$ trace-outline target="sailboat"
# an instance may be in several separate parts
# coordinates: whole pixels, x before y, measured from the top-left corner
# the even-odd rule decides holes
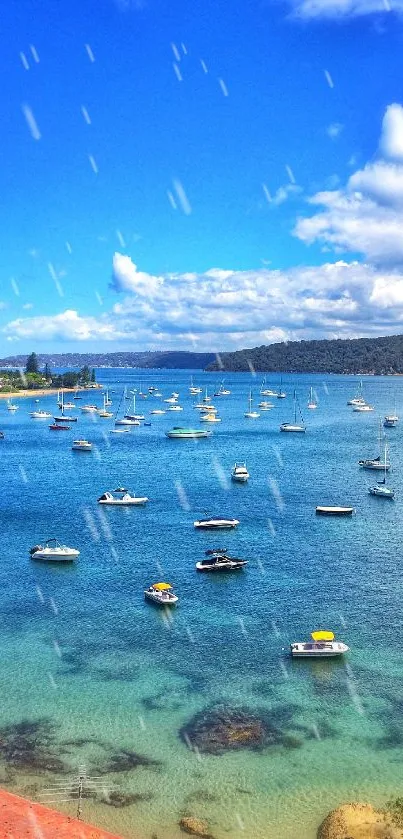
[[[372,495],[385,498],[392,500],[394,499],[395,491],[391,488],[386,485],[386,473],[390,465],[390,462],[388,467],[388,450],[387,443],[385,443],[384,454],[384,461],[382,465],[384,470],[384,476],[383,480],[377,482],[377,484],[369,489],[369,493]]]
[[[311,386],[310,390],[308,403],[307,405],[308,409],[316,409],[317,407],[317,403],[313,393],[313,389]]]
[[[130,414],[128,413],[124,415],[124,419],[129,420],[136,421],[140,422],[140,421],[145,419],[145,416],[141,414],[136,414],[136,396],[134,392],[133,393],[133,412]]]
[[[280,432],[289,432],[302,433],[306,432],[306,428],[301,412],[299,405],[297,401],[296,391],[294,389],[294,421],[290,423],[288,422],[282,423],[280,426]],[[300,414],[301,422],[297,424],[297,405]]]
[[[57,417],[55,415],[54,419],[56,424],[60,423],[60,424],[64,423],[77,422],[77,418],[72,416],[65,415],[64,392],[62,389],[61,393],[60,402],[58,394],[58,402],[59,408],[61,412]],[[75,407],[73,404],[73,408]]]
[[[7,410],[11,412],[17,411],[19,408],[19,406],[14,403],[13,403],[11,399],[8,399],[7,402]]]
[[[109,396],[109,390],[107,387],[106,393],[104,405],[105,407],[109,407],[112,405],[112,401]]]
[[[366,404],[365,400],[363,396],[363,384],[361,379],[355,396],[347,401],[347,405],[350,406],[357,406],[364,405]]]
[[[265,396],[278,396],[278,392],[266,387],[266,377],[264,377],[260,390],[260,395]]]
[[[117,433],[131,430],[128,428],[120,428],[120,426],[140,426],[140,420],[130,419],[125,416],[121,419],[117,419],[120,409],[122,402],[124,403],[127,397],[126,394],[126,386],[120,400],[117,410],[115,414],[115,429],[110,433]]]
[[[283,390],[282,385],[282,378],[281,376],[280,382],[280,386],[279,390],[276,395],[277,395],[277,398],[281,399],[286,398],[286,394]]]
[[[248,406],[248,411],[244,413],[244,417],[250,419],[256,419],[260,417],[260,413],[252,410],[253,397],[252,396],[252,391],[250,388]]]
[[[230,390],[225,388],[224,385],[224,380],[222,380],[218,389],[213,395],[218,397],[232,394]]]
[[[189,393],[192,395],[196,395],[202,392],[202,388],[195,386],[193,381],[193,377],[192,375],[189,389]]]
[[[107,405],[112,403],[111,402],[107,397],[107,394],[104,394],[103,399],[103,409],[99,409],[98,412],[98,416],[102,418],[109,418],[113,417],[113,412],[107,410]]]
[[[377,457],[370,459],[362,459],[358,461],[360,467],[365,469],[381,471],[390,469],[390,463],[388,460],[382,461],[382,449],[383,445],[384,437],[382,430],[382,422],[380,419],[379,424],[379,454]]]
[[[396,400],[395,398],[394,405],[394,412],[391,414],[385,416],[383,425],[386,427],[391,428],[389,427],[394,427],[398,424],[399,420],[399,416],[397,415],[396,408]]]

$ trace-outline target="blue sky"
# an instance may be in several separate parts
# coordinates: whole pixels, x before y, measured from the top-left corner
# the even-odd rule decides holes
[[[206,0],[202,3],[158,0],[21,0],[2,9],[3,123],[0,136],[2,219],[0,259],[0,352],[3,356],[25,351],[148,349],[233,349],[284,339],[385,334],[403,331],[403,289],[401,227],[403,223],[403,0]]]

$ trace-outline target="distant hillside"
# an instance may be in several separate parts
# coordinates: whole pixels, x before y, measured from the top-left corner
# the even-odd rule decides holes
[[[303,341],[273,344],[222,354],[207,366],[207,370],[219,370],[237,372],[254,370],[264,372],[323,373],[356,374],[386,374],[403,373],[403,335],[371,338]]]
[[[38,360],[41,367],[47,364],[52,368],[61,368],[65,367],[72,368],[81,368],[85,365],[91,367],[110,367],[147,368],[186,369],[203,369],[216,358],[214,353],[204,353],[165,351],[167,352],[125,352],[103,353],[66,353],[44,354],[38,353]],[[23,355],[11,356],[0,359],[0,367],[25,368],[27,354]]]

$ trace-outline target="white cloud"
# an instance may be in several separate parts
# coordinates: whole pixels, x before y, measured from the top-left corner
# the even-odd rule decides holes
[[[393,103],[387,107],[383,120],[382,127],[382,132],[380,142],[380,148],[381,152],[385,157],[398,160],[403,160],[403,107],[397,103]]]
[[[393,333],[403,328],[403,272],[381,270],[371,265],[341,260],[319,266],[298,267],[285,271],[267,269],[236,271],[213,268],[204,273],[173,274],[158,278],[139,271],[130,260],[122,265],[127,268],[130,283],[125,272],[126,294],[121,295],[110,311],[97,318],[82,315],[70,309],[51,316],[20,317],[3,327],[3,335],[10,340],[60,341],[72,344],[91,342],[133,349],[192,349],[217,351],[286,340]]]
[[[399,105],[391,105],[385,110],[380,147],[391,157],[393,152],[394,160],[382,158],[368,164],[351,175],[344,188],[319,192],[308,200],[312,207],[320,208],[312,215],[298,219],[294,232],[297,237],[309,244],[319,242],[326,249],[333,248],[337,253],[350,252],[363,254],[365,258],[379,264],[400,265],[403,261],[403,163],[396,162],[401,144],[403,160],[403,108]]]
[[[288,0],[291,7],[293,16],[302,19],[331,19],[342,20],[369,15],[379,15],[392,11],[398,14],[403,14],[403,0]]]
[[[138,271],[136,266],[129,256],[114,252],[113,261],[111,289],[120,292],[134,292],[146,297],[152,296],[164,281],[162,277],[155,277],[149,274]]]

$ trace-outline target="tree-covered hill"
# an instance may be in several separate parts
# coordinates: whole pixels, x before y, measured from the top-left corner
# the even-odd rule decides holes
[[[215,361],[208,365],[207,369],[237,372],[253,370],[264,372],[327,373],[350,374],[386,374],[403,373],[403,334],[385,337],[369,338],[303,341],[272,344],[228,353],[222,353]]]
[[[60,353],[48,354],[38,353],[37,360],[40,366],[48,365],[59,368],[67,367],[72,368],[76,367],[81,368],[84,364],[93,367],[116,367],[165,369],[204,369],[208,363],[214,360],[215,354],[211,352],[161,351],[147,351],[142,352],[68,353]],[[26,368],[27,354],[17,355],[0,359],[0,367]]]

